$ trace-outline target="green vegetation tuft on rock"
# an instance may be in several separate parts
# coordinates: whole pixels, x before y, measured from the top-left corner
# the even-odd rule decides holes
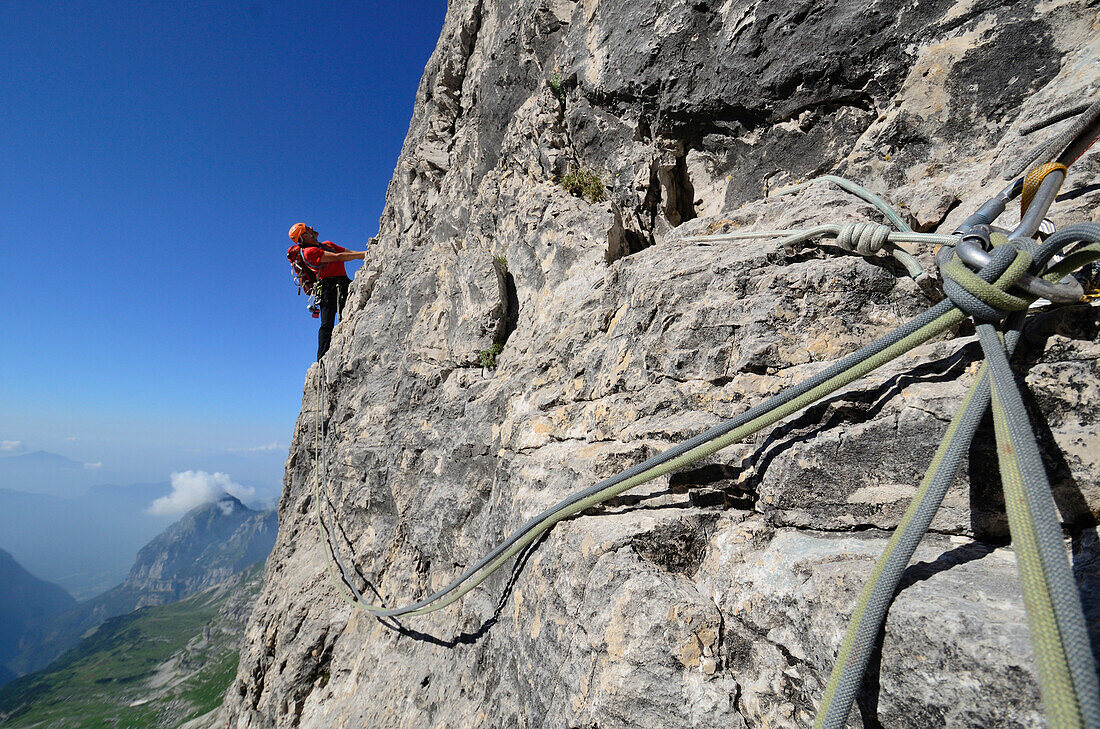
[[[555,70],[551,76],[549,81],[549,85],[556,98],[557,98],[561,107],[564,108],[566,103],[566,99],[563,84],[563,79],[560,70]]]
[[[479,360],[482,367],[493,370],[496,366],[496,358],[503,350],[503,342],[495,342],[488,349],[479,351]]]
[[[583,167],[579,168],[570,168],[569,172],[561,179],[561,184],[567,191],[576,196],[581,197],[591,203],[601,202],[606,199],[606,188],[600,176],[593,170]]]

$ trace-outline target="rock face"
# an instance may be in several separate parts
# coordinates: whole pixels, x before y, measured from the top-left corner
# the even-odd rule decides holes
[[[216,502],[194,509],[151,541],[139,551],[126,581],[114,590],[136,597],[136,603],[129,610],[175,601],[222,584],[248,566],[264,560],[271,550],[277,528],[277,515],[272,511],[260,512],[248,508],[233,496],[224,495]]]
[[[780,197],[771,192],[826,171],[858,180],[894,203],[918,230],[948,232],[1002,186],[1000,171],[1059,128],[1020,136],[1023,125],[1085,99],[1100,83],[1098,2],[757,2],[454,0],[421,83],[410,130],[390,188],[375,256],[358,276],[323,372],[311,368],[286,472],[279,536],[245,640],[239,671],[215,725],[240,727],[769,727],[810,725],[856,596],[917,485],[981,358],[968,326],[930,343],[767,432],[557,525],[525,558],[443,612],[386,625],[338,599],[314,522],[315,428],[323,420],[336,542],[365,592],[402,605],[444,585],[524,521],[570,494],[731,417],[899,325],[943,297],[936,284],[917,285],[889,258],[864,259],[818,243],[783,250],[773,239],[704,245],[683,238],[721,228],[769,229],[881,218],[870,206],[823,182]],[[851,725],[866,727],[1035,727],[1044,723],[988,424],[903,580]],[[1096,649],[1100,644],[1100,434],[1100,314],[1085,304],[1034,313],[1016,358],[1055,490]],[[1076,165],[1051,217],[1059,224],[1100,219],[1096,152]],[[606,199],[573,197],[557,182],[571,170],[601,177]],[[918,256],[932,270],[931,249]]]

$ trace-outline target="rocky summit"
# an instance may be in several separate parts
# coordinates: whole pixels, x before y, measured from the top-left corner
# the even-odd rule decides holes
[[[1095,0],[943,1],[452,0],[437,48],[427,64],[376,240],[323,364],[306,373],[302,409],[287,462],[278,538],[244,642],[238,674],[212,727],[525,727],[553,729],[810,726],[852,608],[983,359],[967,323],[754,437],[559,523],[534,547],[454,605],[423,617],[381,621],[343,600],[330,578],[330,550],[317,535],[315,491],[324,463],[333,539],[358,589],[391,605],[405,605],[448,583],[528,519],[567,496],[744,411],[891,330],[943,298],[930,245],[915,246],[928,278],[916,283],[891,257],[848,254],[826,240],[781,247],[777,238],[701,243],[690,236],[722,231],[803,228],[823,223],[884,220],[874,207],[821,180],[779,196],[780,189],[830,173],[856,181],[891,202],[914,230],[947,233],[1005,185],[1003,174],[1072,121],[1025,133],[1034,123],[1095,98],[1100,87],[1100,3]],[[991,421],[981,427],[962,470],[903,579],[849,723],[856,727],[1044,727],[1027,619],[1007,528]],[[1060,511],[1095,654],[1100,646],[1100,339],[1100,307],[1083,304],[1032,309],[1015,361]],[[1100,219],[1100,154],[1093,150],[1074,165],[1049,217],[1058,226]]]

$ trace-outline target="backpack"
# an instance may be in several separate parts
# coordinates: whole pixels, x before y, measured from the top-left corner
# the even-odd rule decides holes
[[[307,307],[315,319],[319,316],[318,310],[319,296],[318,288],[319,282],[318,274],[324,264],[315,267],[306,260],[303,252],[304,248],[315,247],[311,245],[305,245],[295,244],[288,249],[287,257],[292,267],[293,277],[297,283],[299,296],[303,290],[310,296],[310,301]],[[333,252],[327,247],[319,243],[314,246],[326,251]]]
[[[296,244],[290,247],[287,252],[287,257],[291,264],[294,278],[298,286],[299,294],[304,290],[311,294],[319,281],[318,274],[325,264],[314,266],[307,261],[304,255],[304,248],[317,247],[329,252],[336,252],[320,243],[313,245],[304,245]]]

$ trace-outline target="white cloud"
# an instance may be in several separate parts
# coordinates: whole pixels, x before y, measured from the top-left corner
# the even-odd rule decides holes
[[[97,470],[102,468],[103,464],[102,462],[85,462],[83,465],[86,470]]]
[[[215,502],[226,493],[241,499],[251,498],[255,493],[254,489],[235,484],[226,473],[208,473],[204,471],[186,471],[171,473],[172,494],[156,499],[147,511],[155,515],[170,515],[181,514],[203,504]]]
[[[21,441],[13,440],[2,440],[0,443],[0,452],[15,453],[23,450],[23,445]]]

